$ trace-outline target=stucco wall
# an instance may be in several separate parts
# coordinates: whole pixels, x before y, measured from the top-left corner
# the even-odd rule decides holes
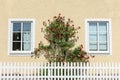
[[[25,18],[31,18],[35,19],[35,47],[37,47],[37,43],[38,45],[39,41],[43,41],[46,43],[44,40],[43,35],[41,32],[41,27],[43,27],[42,23],[43,21],[47,21],[48,19],[52,19],[52,17],[59,14],[60,13],[66,17],[67,18],[71,18],[74,22],[75,26],[81,26],[81,28],[78,35],[79,35],[80,39],[79,39],[77,44],[84,44],[85,47],[85,19],[88,18],[108,18],[112,20],[112,55],[103,56],[105,55],[98,56],[94,56],[96,57],[90,61],[111,62],[119,62],[120,60],[120,53],[119,49],[120,43],[119,44],[120,39],[119,34],[120,36],[120,30],[119,32],[120,26],[120,8],[119,3],[120,5],[120,0],[0,0],[0,62],[5,61],[27,61],[25,62],[32,61],[45,61],[44,57],[42,56],[38,59],[31,58],[30,56],[8,56],[8,20],[14,18],[20,19],[20,18],[24,19]]]

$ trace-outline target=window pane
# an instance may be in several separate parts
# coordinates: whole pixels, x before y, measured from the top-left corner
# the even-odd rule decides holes
[[[22,36],[23,41],[31,41],[31,32],[23,32],[23,38]]]
[[[97,43],[98,42],[90,42],[89,46],[89,50],[92,51],[97,51],[98,50]]]
[[[99,34],[107,34],[107,32],[105,31],[99,31]]]
[[[100,44],[99,46],[99,50],[102,51],[107,51],[107,44]]]
[[[31,49],[31,43],[29,42],[23,42],[22,45],[22,50],[25,51],[30,51]]]
[[[89,47],[90,51],[97,51],[97,44],[91,44]]]
[[[31,23],[23,23],[23,31],[31,31]]]
[[[99,25],[99,31],[107,31],[107,23],[105,22],[100,22]]]
[[[89,34],[89,40],[92,41],[97,41],[97,34]]]
[[[97,23],[95,22],[90,22],[89,25],[89,31],[97,31]]]
[[[21,33],[19,32],[14,32],[13,35],[13,41],[21,41]]]
[[[15,51],[20,51],[21,49],[21,42],[13,42],[13,46],[12,50]]]
[[[102,51],[107,51],[107,42],[100,42],[99,45],[99,50]]]
[[[13,31],[21,31],[21,23],[13,23]]]
[[[99,34],[99,41],[107,41],[107,34]]]

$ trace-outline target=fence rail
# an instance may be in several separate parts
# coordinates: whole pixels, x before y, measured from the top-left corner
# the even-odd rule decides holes
[[[3,62],[5,63],[0,63],[0,80],[120,80],[120,63],[81,63],[77,62],[73,63],[51,63],[35,62],[28,63],[26,62],[8,62]]]

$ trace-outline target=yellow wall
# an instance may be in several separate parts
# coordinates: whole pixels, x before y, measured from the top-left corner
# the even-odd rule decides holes
[[[35,40],[35,44],[36,48],[39,41],[44,41],[43,35],[41,32],[41,27],[43,27],[42,23],[43,21],[47,21],[48,19],[52,19],[52,17],[59,14],[60,13],[66,17],[66,18],[70,18],[73,19],[75,26],[81,26],[81,30],[79,30],[79,34],[80,40],[78,40],[78,44],[85,44],[85,19],[88,18],[110,18],[112,21],[112,55],[103,56],[105,55],[98,56],[94,56],[96,57],[90,61],[111,62],[119,62],[120,60],[120,53],[119,49],[120,43],[120,36],[119,38],[120,32],[120,5],[120,0],[0,0],[0,62],[7,61],[30,61],[45,61],[43,55],[41,58],[37,59],[32,58],[29,56],[18,56],[20,57],[14,56],[8,56],[8,20],[12,18],[18,18],[16,19],[23,18],[21,19],[27,18],[31,18],[35,19]]]

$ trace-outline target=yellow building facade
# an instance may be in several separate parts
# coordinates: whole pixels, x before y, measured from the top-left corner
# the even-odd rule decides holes
[[[118,62],[120,61],[120,57],[119,48],[120,42],[119,44],[120,39],[119,35],[120,33],[119,28],[120,30],[119,24],[120,26],[120,5],[119,7],[120,1],[118,0],[68,0],[0,0],[0,61],[3,62],[25,62],[42,61],[46,61],[43,55],[42,54],[40,58],[36,59],[30,57],[30,52],[23,52],[18,50],[14,51],[15,50],[14,46],[21,46],[25,45],[20,49],[25,50],[29,50],[29,48],[23,48],[26,46],[31,46],[32,50],[36,47],[37,47],[39,42],[43,41],[46,45],[47,43],[44,38],[44,34],[40,31],[43,26],[43,21],[47,21],[48,19],[52,20],[52,18],[60,13],[67,18],[71,18],[73,20],[76,27],[81,26],[81,29],[80,29],[78,34],[79,38],[78,42],[76,44],[77,46],[81,44],[85,45],[84,46],[84,50],[85,50],[91,55],[95,55],[95,59],[91,59],[91,62]],[[22,32],[25,33],[24,36],[21,36],[22,40],[24,40],[22,44],[18,39],[19,39],[19,37],[13,38],[13,36],[18,35],[18,36],[22,33],[18,31],[20,26]],[[24,28],[25,24],[26,26],[30,25],[32,27],[30,28]],[[30,36],[31,41],[26,41],[30,38],[28,36]],[[22,38],[24,37],[27,36],[27,38],[26,39]],[[18,29],[13,27],[18,26]],[[29,29],[31,32],[31,34],[29,34]],[[11,51],[12,49],[13,47],[13,51]],[[97,51],[94,50],[97,49]]]

